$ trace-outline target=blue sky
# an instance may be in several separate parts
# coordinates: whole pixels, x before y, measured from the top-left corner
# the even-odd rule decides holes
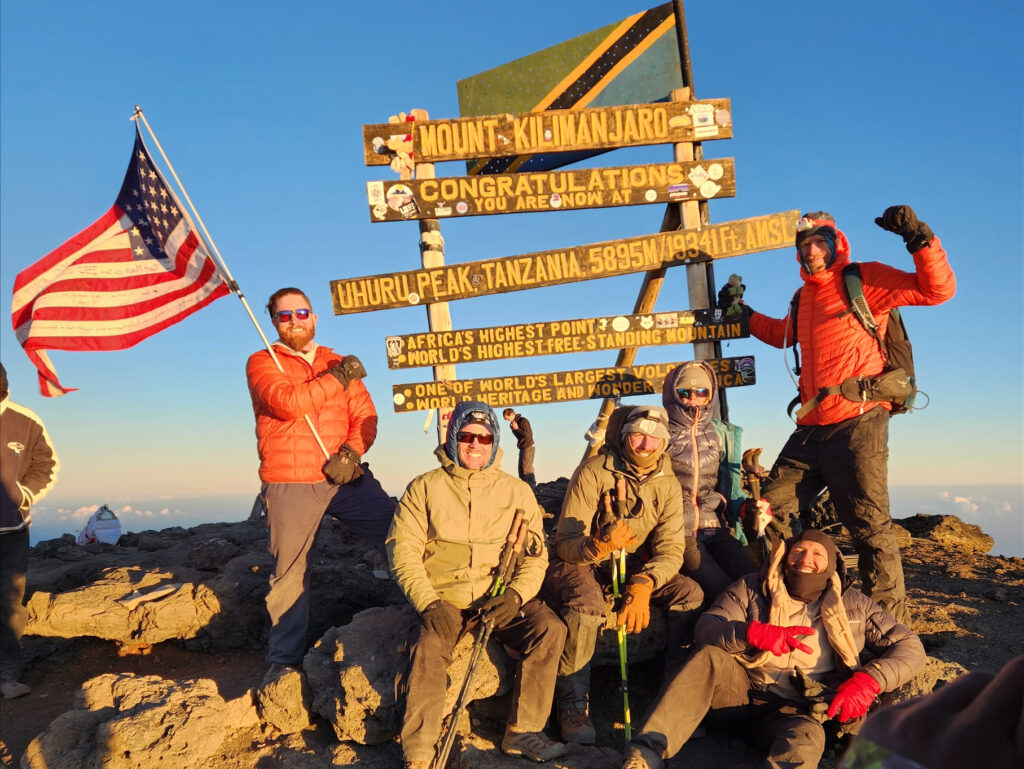
[[[0,292],[8,311],[14,275],[93,221],[113,203],[132,149],[132,106],[140,103],[254,310],[282,284],[304,287],[320,315],[318,341],[362,358],[381,419],[379,441],[366,457],[389,490],[398,494],[411,477],[434,466],[435,433],[422,431],[426,413],[393,414],[391,385],[430,379],[429,368],[391,372],[386,367],[384,336],[427,329],[422,307],[335,318],[330,310],[329,280],[416,268],[419,262],[415,224],[369,222],[364,183],[392,177],[389,169],[362,165],[361,126],[419,106],[438,118],[458,116],[455,81],[612,22],[656,3],[630,2],[479,4],[297,2],[139,3],[7,2],[0,8]],[[738,195],[709,204],[712,221],[725,221],[795,208],[830,210],[849,237],[855,258],[913,268],[901,241],[872,224],[888,204],[910,203],[942,239],[958,277],[958,295],[944,306],[907,310],[921,387],[931,399],[927,409],[891,422],[890,483],[943,485],[953,500],[960,486],[1007,485],[1018,515],[1024,462],[1022,290],[1022,6],[1017,0],[960,2],[761,3],[690,0],[686,7],[697,96],[731,98],[736,138],[704,144],[706,157],[735,157]],[[13,396],[45,418],[63,463],[55,498],[254,493],[258,487],[253,421],[242,369],[260,341],[236,298],[228,297],[132,349],[110,353],[52,353],[63,382],[80,390],[57,400],[39,397],[34,372],[5,322],[0,342]],[[495,257],[657,232],[661,205],[617,209],[480,217],[443,223],[448,263]],[[628,313],[642,281],[636,275],[451,303],[455,328]],[[731,419],[744,427],[746,446],[764,446],[767,465],[792,429],[784,410],[794,391],[781,353],[752,339],[731,342],[726,355],[755,354],[759,384],[730,392]],[[582,435],[599,408],[595,402],[523,408],[535,427],[539,479],[569,475],[583,451]],[[799,281],[791,248],[721,261],[715,267],[720,284],[732,272],[743,274],[751,306],[780,317]],[[614,362],[610,354],[583,354],[460,366],[462,378],[605,366]],[[667,161],[672,149],[664,146],[618,151],[591,162],[605,166]],[[685,277],[671,270],[656,310],[686,309]],[[639,363],[690,359],[689,346],[642,349]],[[445,163],[438,175],[460,175],[465,166]]]

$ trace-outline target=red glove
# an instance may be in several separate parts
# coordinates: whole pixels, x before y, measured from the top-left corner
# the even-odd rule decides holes
[[[838,713],[840,722],[846,722],[859,718],[867,713],[876,696],[881,691],[881,686],[870,674],[858,671],[839,686],[826,715],[833,719]]]
[[[746,639],[748,643],[759,649],[769,651],[776,656],[781,656],[795,649],[808,653],[813,652],[810,647],[798,640],[798,636],[810,635],[814,633],[813,627],[801,626],[785,627],[753,621],[748,624]]]

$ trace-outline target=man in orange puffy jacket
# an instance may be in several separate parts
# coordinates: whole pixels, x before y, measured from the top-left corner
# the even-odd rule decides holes
[[[776,348],[800,343],[802,365],[799,382],[801,407],[795,431],[781,451],[761,492],[775,513],[774,538],[789,536],[788,520],[827,486],[841,522],[849,531],[859,558],[858,568],[864,591],[899,621],[909,625],[902,565],[890,518],[887,479],[889,401],[851,400],[834,389],[849,379],[879,376],[886,361],[880,345],[849,310],[841,271],[850,263],[850,244],[829,213],[813,211],[798,222],[795,243],[803,286],[800,293],[795,334],[790,317],[775,319],[741,306],[749,315],[751,334]],[[884,339],[890,310],[895,307],[940,304],[955,295],[955,279],[941,243],[908,205],[891,206],[876,221],[877,225],[902,237],[915,263],[915,272],[906,272],[876,261],[859,264],[864,296],[878,326],[879,339]]]
[[[377,415],[369,394],[361,379],[366,373],[355,356],[344,357],[314,342],[317,318],[306,295],[297,288],[281,288],[270,297],[267,307],[279,336],[273,345],[274,356],[267,349],[254,353],[247,361],[246,374],[255,416],[263,500],[270,532],[270,551],[276,561],[266,602],[271,621],[267,660],[273,667],[299,665],[305,653],[309,613],[309,556],[325,512],[342,521],[381,550],[396,506],[361,459],[376,438]],[[327,459],[313,429],[331,456]]]

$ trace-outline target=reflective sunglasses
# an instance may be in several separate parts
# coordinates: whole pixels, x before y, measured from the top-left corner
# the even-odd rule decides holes
[[[312,311],[309,309],[301,308],[303,309],[287,310],[282,310],[274,313],[273,317],[276,322],[285,323],[290,322],[293,314],[299,320],[304,320],[308,319]]]
[[[470,444],[475,440],[482,445],[487,446],[493,444],[493,435],[487,434],[482,434],[467,432],[459,432],[457,435],[457,441],[460,443]]]
[[[710,392],[709,388],[677,388],[677,393],[681,399],[688,399],[692,397],[696,397],[701,398],[709,396]]]

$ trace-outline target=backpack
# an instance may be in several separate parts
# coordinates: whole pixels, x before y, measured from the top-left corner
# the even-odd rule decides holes
[[[885,360],[882,372],[865,390],[875,390],[878,397],[866,399],[888,401],[892,406],[890,416],[912,411],[917,391],[912,345],[898,307],[890,309],[886,335],[882,339],[870,308],[865,300],[859,262],[853,262],[842,269],[842,278],[850,311],[876,342]],[[800,361],[796,346],[797,315],[801,288],[796,291],[791,301],[790,314],[794,337],[795,372],[799,377],[801,370]],[[885,375],[901,369],[902,376],[896,376],[900,384],[891,391],[884,387]],[[800,401],[799,395],[789,404],[789,414]]]

